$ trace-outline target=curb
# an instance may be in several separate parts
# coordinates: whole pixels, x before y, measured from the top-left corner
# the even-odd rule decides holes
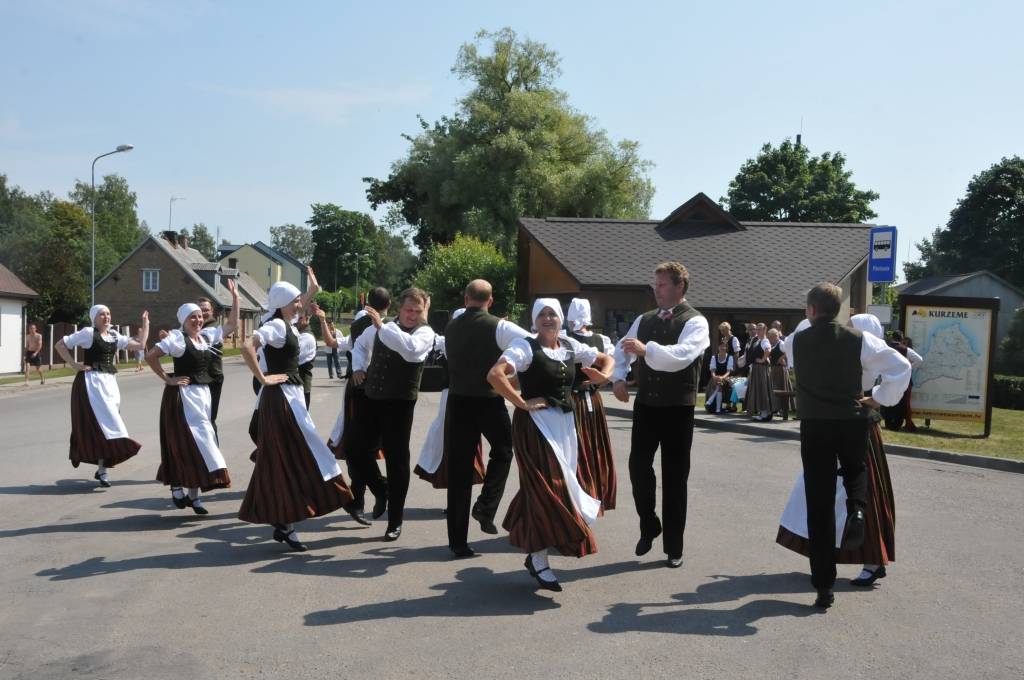
[[[886,454],[962,465],[1005,472],[1024,474],[1024,461],[982,456],[971,454],[893,444],[885,444]],[[704,418],[697,416],[694,420],[695,426],[705,429],[768,437],[784,440],[799,441],[799,432],[749,423],[742,423],[721,419]],[[605,410],[609,414],[625,418],[632,418],[632,410],[605,406]]]

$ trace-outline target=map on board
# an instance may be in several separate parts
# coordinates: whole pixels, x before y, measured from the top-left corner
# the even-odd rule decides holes
[[[920,306],[908,305],[906,330],[923,362],[913,373],[912,407],[915,414],[925,418],[972,420],[983,420],[985,415],[986,392],[988,380],[990,325],[993,319],[991,310],[971,308]]]

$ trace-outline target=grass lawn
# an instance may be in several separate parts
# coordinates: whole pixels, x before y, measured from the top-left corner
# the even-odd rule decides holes
[[[70,368],[62,367],[43,371],[44,377],[48,379],[60,377],[72,376],[75,371]],[[0,385],[4,385],[20,383],[24,382],[24,374],[20,375],[0,378]],[[136,367],[136,363],[132,361],[130,362],[117,364],[118,370],[126,372],[134,371]],[[240,350],[236,348],[226,348],[223,353],[224,356],[231,356],[238,355]],[[38,376],[33,369],[30,375],[30,383],[38,384]],[[161,358],[161,363],[168,363],[172,361],[172,357],[166,356]],[[143,363],[144,370],[149,370],[147,365]]]
[[[932,420],[930,427],[924,427],[924,420],[915,416],[915,423],[918,427],[917,433],[901,432],[891,432],[883,428],[883,441],[887,443],[1013,459],[1024,460],[1024,411],[994,408],[992,414],[992,433],[987,439],[983,437],[983,425],[958,421]]]

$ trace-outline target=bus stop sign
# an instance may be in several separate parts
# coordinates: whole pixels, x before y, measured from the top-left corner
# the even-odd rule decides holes
[[[869,242],[868,269],[868,282],[875,283],[893,282],[896,277],[896,243],[897,229],[893,226],[880,226],[871,228]]]

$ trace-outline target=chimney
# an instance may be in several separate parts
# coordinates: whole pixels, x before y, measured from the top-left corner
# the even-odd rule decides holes
[[[796,138],[796,147],[799,148],[801,147],[802,134],[797,133]]]
[[[179,246],[184,249],[188,249],[188,235],[179,233],[177,236],[177,241]]]
[[[172,230],[164,231],[163,230],[162,235],[163,239],[169,243],[172,247],[176,247],[178,234]]]

